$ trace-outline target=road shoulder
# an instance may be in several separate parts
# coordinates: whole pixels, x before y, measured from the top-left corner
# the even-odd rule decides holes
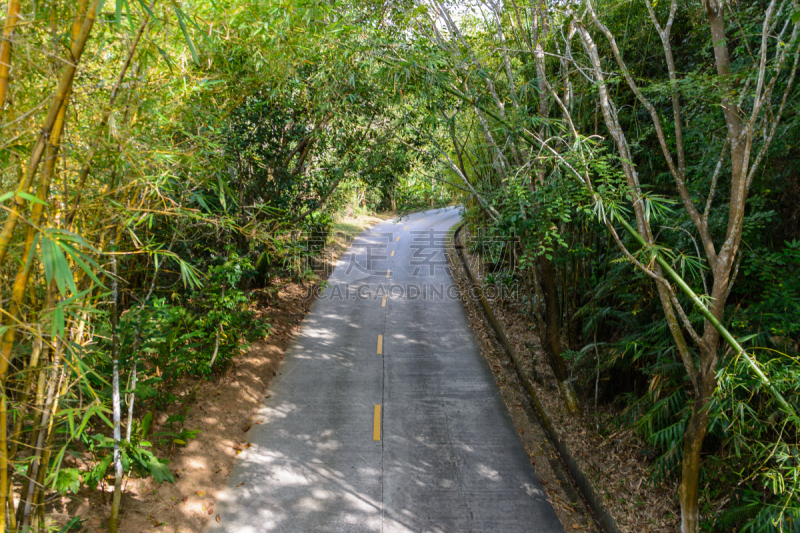
[[[515,370],[485,317],[478,301],[467,297],[469,284],[468,278],[455,251],[452,240],[448,240],[447,253],[453,278],[461,295],[470,323],[482,352],[488,363],[521,440],[547,496],[566,531],[581,531],[597,533],[602,532],[586,503],[582,498],[539,421],[529,398],[518,378]]]

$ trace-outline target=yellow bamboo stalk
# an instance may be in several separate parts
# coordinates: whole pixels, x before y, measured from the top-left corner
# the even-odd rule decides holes
[[[66,97],[62,102],[52,129],[52,133],[47,142],[45,160],[45,164],[43,172],[42,182],[48,190],[56,171],[60,147],[60,140],[64,129],[66,114],[70,97],[72,93],[73,79],[68,82]],[[86,7],[88,0],[79,0],[78,7],[73,23],[71,37],[73,43],[77,42],[85,15]],[[39,216],[44,206],[36,204],[33,209],[39,208]],[[39,223],[34,221],[35,224]]]
[[[24,176],[17,191],[22,193],[28,189],[38,168],[47,145],[53,145],[48,141],[55,128],[62,129],[65,110],[79,61],[83,53],[95,20],[99,0],[93,0],[81,24],[79,32],[71,47],[71,58],[63,72],[39,137],[33,150]],[[14,345],[17,321],[21,315],[21,307],[31,267],[26,260],[16,276],[12,292],[12,300],[6,322],[8,327],[0,342],[0,397],[5,403],[8,371]],[[8,472],[9,462],[7,442],[7,424],[0,424],[0,533],[6,533],[6,506],[10,487]],[[24,207],[24,200],[17,194],[12,210],[0,235],[0,267],[3,262],[21,212]],[[30,251],[36,232],[36,225],[42,213],[43,205],[36,203],[32,209],[31,222],[26,240],[26,255]],[[49,187],[48,177],[44,176],[38,191],[41,200],[45,202]],[[60,139],[60,130],[56,136]]]
[[[97,127],[97,133],[93,144],[86,159],[78,181],[77,194],[74,206],[67,218],[67,226],[69,227],[73,221],[79,207],[81,198],[91,167],[92,161],[98,150],[103,131],[107,125],[115,102],[142,35],[149,21],[149,13],[146,12],[142,21],[129,48],[126,59],[121,69],[115,84],[111,91],[108,104]],[[150,5],[151,11],[155,6],[155,0]],[[0,257],[0,265],[2,262],[2,257]]]
[[[9,75],[11,63],[13,34],[19,18],[20,4],[20,0],[11,0],[8,5],[7,17],[4,25],[2,41],[0,44],[0,113],[2,113],[4,106],[7,89],[9,82]]]
[[[7,422],[7,399],[4,394],[0,399],[0,423],[5,429]],[[5,505],[7,498],[3,495],[2,505],[3,509],[2,516],[0,519],[0,531],[5,532]],[[6,431],[2,431],[0,434],[0,449],[6,450],[7,446],[7,438]],[[7,466],[4,466],[2,472],[2,478],[3,487],[6,487],[6,480],[8,477]]]
[[[78,37],[73,43],[71,50],[71,61],[67,61],[48,112],[36,143],[33,149],[23,177],[16,192],[26,192],[30,188],[55,125],[61,111],[61,107],[68,99],[71,88],[80,58],[84,52],[85,46],[94,23],[99,0],[93,1],[82,23]],[[17,194],[14,199],[14,203],[0,236],[0,267],[3,264],[12,236],[26,203],[24,199]],[[4,362],[0,360],[0,376],[4,375],[2,368]]]

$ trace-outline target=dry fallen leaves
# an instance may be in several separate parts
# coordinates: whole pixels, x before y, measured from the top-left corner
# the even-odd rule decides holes
[[[609,428],[617,413],[612,406],[600,412],[598,418],[585,416],[573,417],[567,414],[556,388],[538,385],[535,390],[558,430],[559,436],[570,449],[583,470],[591,475],[596,488],[605,498],[605,502],[622,533],[639,533],[645,521],[649,523],[648,531],[674,531],[679,513],[673,497],[675,486],[653,486],[646,482],[649,463],[639,452],[642,448],[635,431],[627,429],[614,432],[604,438],[596,431],[597,427]],[[521,353],[530,354],[524,365],[528,376],[534,371],[547,383],[553,383],[552,369],[547,365],[538,339],[530,327],[530,321],[525,312],[512,302],[500,302],[495,300],[491,302],[495,316],[500,320],[509,339]],[[586,526],[574,525],[570,522],[572,529],[582,529]]]

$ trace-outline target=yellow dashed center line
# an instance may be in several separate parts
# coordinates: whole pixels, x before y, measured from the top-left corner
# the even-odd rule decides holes
[[[396,241],[399,241],[400,239],[399,235],[396,239]]]
[[[406,226],[403,230],[403,231],[407,230],[410,226]]]
[[[374,408],[374,415],[373,438],[374,441],[381,441],[381,405],[377,404]]]
[[[382,335],[378,335],[377,348],[377,353],[378,355],[382,355],[382,351],[383,337]]]
[[[389,278],[390,276],[391,270],[389,269],[387,269],[386,278]]]
[[[392,258],[393,257],[395,253],[394,249],[391,253]]]
[[[386,306],[387,298],[386,296],[383,296],[382,303],[382,307],[384,307]]]

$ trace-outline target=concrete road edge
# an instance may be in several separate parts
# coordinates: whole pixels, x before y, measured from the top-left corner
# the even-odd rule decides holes
[[[568,447],[559,437],[549,416],[524,371],[518,355],[509,341],[503,327],[494,315],[463,254],[462,247],[458,241],[458,233],[467,224],[463,219],[449,230],[452,237],[448,239],[448,245],[452,245],[460,259],[471,284],[477,290],[484,313],[513,364],[519,377],[539,416],[543,427],[560,455],[581,494],[585,499],[606,533],[620,533],[615,520],[603,503],[600,495],[594,488],[590,480],[581,469]]]

